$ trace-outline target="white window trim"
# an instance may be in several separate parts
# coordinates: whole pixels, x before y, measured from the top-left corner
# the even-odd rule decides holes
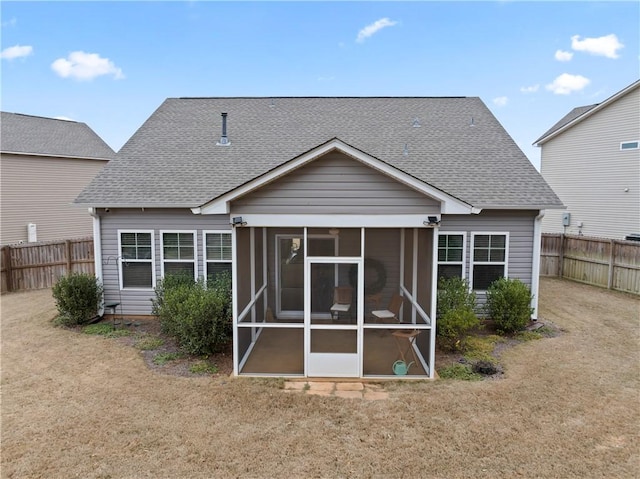
[[[437,266],[441,265],[456,265],[461,264],[462,267],[461,272],[461,278],[465,279],[466,265],[467,238],[467,231],[442,231],[442,230],[438,232],[438,241],[440,236],[458,235],[462,235],[463,239],[462,252],[462,258],[461,262],[447,261],[437,261]],[[436,250],[439,251],[439,240],[436,246]]]
[[[640,147],[640,141],[638,140],[628,140],[630,141],[626,141],[620,142],[620,151],[629,151],[638,150]],[[636,146],[632,148],[623,148],[623,145],[627,144],[631,144],[632,143],[636,143]]]
[[[144,291],[150,291],[156,288],[156,275],[155,246],[155,239],[154,230],[138,229],[117,229],[118,245],[118,264],[119,286],[120,290],[133,291],[137,290]],[[126,259],[122,257],[122,246],[121,237],[123,233],[150,233],[151,237],[151,259]],[[129,287],[125,288],[123,284],[123,272],[122,265],[124,261],[129,262],[147,262],[151,261],[152,268],[151,272],[152,276],[152,284],[151,288],[135,288]]]
[[[473,279],[474,265],[497,265],[502,264],[504,267],[504,277],[508,278],[509,251],[510,247],[510,241],[509,232],[491,231],[486,232],[480,231],[480,232],[471,232],[470,258],[469,267],[469,283],[471,291],[486,292],[486,290],[475,290],[474,288]],[[475,238],[477,235],[490,235],[492,236],[505,235],[505,258],[503,262],[488,261],[478,262],[474,262]]]
[[[233,264],[233,243],[232,230],[202,230],[202,247],[203,269],[203,273],[205,285],[206,285],[208,278],[208,263],[226,263]],[[231,237],[232,243],[232,260],[207,260],[207,248],[206,235],[208,234],[227,234]]]
[[[161,272],[162,279],[165,275],[165,262],[180,263],[194,263],[194,281],[197,281],[198,277],[198,253],[197,230],[160,230],[160,240]],[[193,238],[194,256],[193,260],[171,259],[165,260],[164,255],[164,234],[170,233],[191,234]]]

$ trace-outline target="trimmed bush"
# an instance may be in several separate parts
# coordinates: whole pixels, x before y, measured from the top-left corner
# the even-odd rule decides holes
[[[168,275],[156,288],[156,298],[152,300],[153,306],[152,311],[159,319],[162,331],[176,338],[181,348],[188,353],[199,355],[215,353],[228,342],[231,335],[231,283],[229,275],[221,275],[207,286],[201,281],[195,282],[190,278]]]
[[[500,334],[511,333],[518,331],[523,330],[530,320],[533,310],[531,303],[533,297],[528,287],[518,279],[500,278],[492,283],[487,290],[485,309],[490,318],[494,321],[497,330]]]
[[[96,315],[102,303],[102,298],[103,290],[102,286],[93,275],[85,274],[73,273],[59,279],[52,289],[52,293],[55,300],[59,315],[56,321],[65,326],[72,326],[86,323]]]
[[[476,297],[475,293],[469,290],[468,282],[461,278],[455,277],[448,279],[441,278],[438,284],[437,307],[437,322],[436,333],[441,347],[446,350],[464,349],[464,342],[467,332],[479,325],[479,320],[475,313]]]

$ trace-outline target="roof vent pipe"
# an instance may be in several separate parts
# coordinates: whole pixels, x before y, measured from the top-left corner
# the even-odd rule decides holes
[[[228,140],[227,133],[227,113],[221,113],[222,121],[222,135],[219,142],[216,143],[217,146],[230,146],[230,141]]]

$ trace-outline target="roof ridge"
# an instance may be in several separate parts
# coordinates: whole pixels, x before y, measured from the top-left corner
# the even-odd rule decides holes
[[[241,96],[217,97],[169,97],[168,99],[191,100],[218,99],[288,99],[462,99],[477,98],[479,97],[455,96]]]
[[[73,123],[84,124],[84,122],[77,121],[77,120],[58,118],[50,117],[46,117],[39,115],[34,115],[21,113],[13,112],[2,111],[1,113],[6,114],[26,117],[44,119],[49,120],[60,121],[64,121],[69,123]]]

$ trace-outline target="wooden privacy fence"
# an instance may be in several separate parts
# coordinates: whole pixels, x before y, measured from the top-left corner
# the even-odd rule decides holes
[[[640,242],[560,234],[542,234],[540,276],[556,276],[620,291],[640,294]]]
[[[93,238],[72,239],[55,242],[46,242],[4,246],[1,250],[1,281],[0,290],[4,292],[40,289],[52,287],[57,281],[61,277],[72,272],[94,274],[94,259]]]

